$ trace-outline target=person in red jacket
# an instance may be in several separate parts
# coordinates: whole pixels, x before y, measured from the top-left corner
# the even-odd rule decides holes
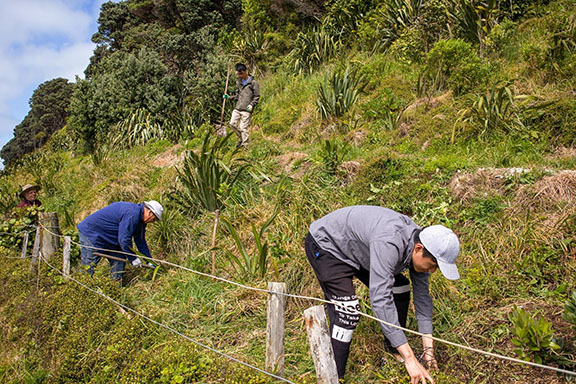
[[[22,189],[20,195],[23,199],[17,206],[18,208],[22,208],[34,206],[38,206],[38,207],[42,205],[41,201],[37,199],[37,192],[42,188],[38,185],[26,184]]]

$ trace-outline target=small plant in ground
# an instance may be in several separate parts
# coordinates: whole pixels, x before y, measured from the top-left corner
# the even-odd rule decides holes
[[[339,140],[335,138],[333,139],[327,139],[322,142],[320,154],[328,172],[331,174],[335,174],[339,165],[342,163],[349,150],[349,146],[348,143]]]
[[[363,88],[363,78],[350,73],[349,68],[344,71],[336,71],[332,74],[328,74],[317,90],[317,106],[322,119],[326,121],[335,123],[347,113],[357,101],[359,94]]]
[[[576,327],[576,292],[575,290],[565,303],[564,308],[563,318],[575,327]]]
[[[558,354],[562,348],[555,336],[552,327],[552,323],[541,317],[537,319],[521,308],[515,307],[509,317],[514,327],[514,332],[515,336],[511,341],[517,348],[514,349],[515,353],[523,360],[528,361],[533,361],[540,364],[547,361],[557,361],[562,356]]]
[[[250,253],[246,248],[240,236],[229,219],[223,216],[222,221],[233,240],[240,255],[236,256],[233,252],[226,250],[225,253],[226,259],[232,263],[239,275],[240,279],[245,279],[253,277],[264,277],[268,271],[269,255],[269,243],[265,236],[265,232],[270,226],[278,214],[276,210],[271,217],[257,230],[253,223],[251,227],[255,243],[254,249]],[[272,260],[276,263],[276,258]]]

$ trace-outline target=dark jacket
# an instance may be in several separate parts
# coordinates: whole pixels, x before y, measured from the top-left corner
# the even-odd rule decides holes
[[[140,252],[146,256],[151,257],[149,249],[145,239],[146,224],[143,220],[143,215],[144,205],[125,202],[116,202],[90,215],[77,225],[77,229],[90,240],[95,247],[107,249],[119,249],[124,252],[135,254],[132,250],[133,244],[133,240]],[[136,257],[127,256],[132,261]]]
[[[237,79],[237,89],[236,94],[229,98],[236,101],[235,109],[242,111],[246,111],[247,106],[251,105],[253,110],[258,103],[260,98],[260,93],[259,86],[256,80],[251,76],[250,76],[246,85],[243,85],[241,79]]]

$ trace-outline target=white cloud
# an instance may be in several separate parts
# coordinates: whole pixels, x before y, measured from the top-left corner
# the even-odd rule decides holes
[[[100,6],[106,0],[22,0],[12,1],[0,0],[0,148],[11,138],[13,129],[23,118],[29,109],[28,101],[33,91],[43,82],[54,78],[61,77],[74,81],[76,75],[83,77],[83,72],[88,64],[95,45],[90,41],[92,34],[96,32]]]

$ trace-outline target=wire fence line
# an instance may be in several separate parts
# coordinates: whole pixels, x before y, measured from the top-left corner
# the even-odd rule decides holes
[[[140,312],[119,302],[111,297],[84,284],[71,276],[67,276],[67,278],[86,289],[127,310],[157,325],[166,329],[175,334],[180,336],[193,343],[201,347],[209,350],[219,355],[257,371],[270,377],[288,383],[295,384],[295,383],[287,379],[261,369],[223,352],[213,348],[205,344],[193,339],[188,336],[169,326],[151,318]],[[63,271],[52,265],[47,260],[41,259],[45,264],[54,270],[62,274]]]
[[[576,372],[523,360],[475,348],[427,334],[426,334],[391,323],[387,322],[369,314],[356,310],[356,314],[370,319],[387,326],[394,328],[419,336],[426,337],[441,343],[472,352],[499,359],[543,369],[549,370],[568,375],[576,376]],[[184,270],[201,276],[206,277],[245,289],[270,294],[274,294],[299,299],[309,300],[329,304],[335,304],[328,300],[320,298],[273,291],[267,289],[254,287],[202,272],[174,263],[164,260],[148,257],[143,258]],[[120,251],[100,248],[84,245],[74,241],[70,241],[79,246],[96,250],[112,252],[132,256],[136,254]],[[63,237],[63,236],[52,232],[40,224],[43,228],[53,235]]]

